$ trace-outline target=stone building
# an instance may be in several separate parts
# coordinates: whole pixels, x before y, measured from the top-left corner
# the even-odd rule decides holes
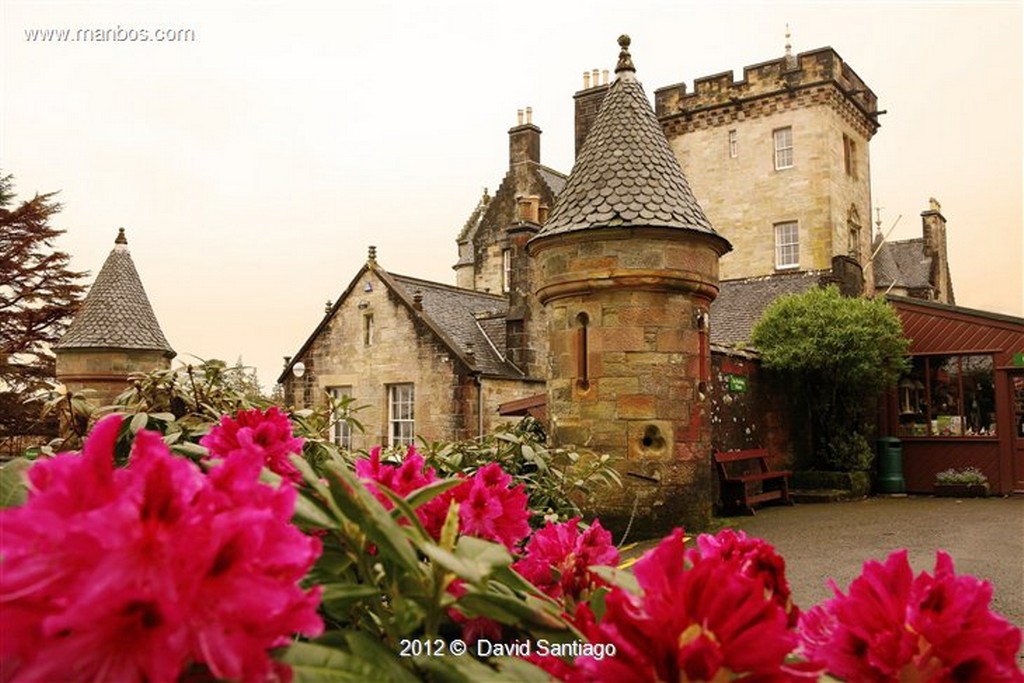
[[[547,311],[549,363],[546,401],[554,443],[572,444],[626,456],[620,465],[626,486],[604,497],[597,511],[611,528],[623,528],[637,508],[649,528],[669,528],[685,518],[700,525],[710,513],[710,425],[706,412],[710,364],[708,308],[718,293],[718,260],[731,246],[710,225],[692,193],[638,80],[628,49],[630,39],[623,35],[615,82],[610,84],[564,189],[543,228],[528,242],[528,253],[534,264],[537,299]]]
[[[126,387],[128,374],[169,368],[171,360],[176,354],[167,341],[158,323],[127,246],[125,231],[120,228],[113,247],[68,330],[55,346],[57,380],[72,390],[92,389],[95,393],[91,398],[100,405],[107,405]]]
[[[885,241],[880,233],[876,235],[874,243],[874,276],[876,289],[883,293],[955,305],[955,301],[947,254],[946,223],[939,202],[932,198],[926,211],[922,212],[922,237],[896,241]]]
[[[743,68],[743,79],[734,82],[731,72],[695,79],[692,93],[683,82],[655,92],[656,110],[672,148],[692,180],[693,193],[718,231],[734,244],[734,251],[722,258],[721,273],[723,281],[800,271],[832,270],[836,257],[860,266],[864,274],[862,291],[872,292],[870,163],[869,142],[879,127],[876,95],[834,50],[826,47],[792,56],[788,43],[784,57]]]
[[[465,289],[386,272],[377,262],[375,249],[370,247],[369,258],[294,357],[288,359],[281,377],[286,404],[300,407],[322,404],[327,394],[352,397],[361,409],[355,416],[366,430],[352,432],[340,421],[331,439],[348,449],[366,449],[379,444],[402,446],[412,444],[417,436],[430,440],[469,438],[493,429],[499,416],[493,409],[497,404],[542,390],[544,381],[529,377],[507,357],[505,329],[510,299],[499,294]]]

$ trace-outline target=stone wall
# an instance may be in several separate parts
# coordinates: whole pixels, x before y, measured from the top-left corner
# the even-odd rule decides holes
[[[619,456],[617,464],[626,486],[605,492],[593,511],[613,528],[621,532],[637,510],[646,530],[663,530],[679,524],[703,526],[711,515],[710,424],[707,418],[706,381],[709,375],[706,310],[717,291],[717,251],[697,233],[635,229],[631,231],[593,230],[531,244],[538,273],[538,296],[548,310],[549,367],[548,406],[553,442]]]
[[[56,379],[75,392],[87,389],[95,391],[88,398],[98,406],[109,405],[127,386],[127,375],[136,372],[148,372],[159,369],[169,369],[171,360],[164,351],[117,349],[56,349]]]
[[[415,431],[428,440],[463,438],[474,428],[466,423],[463,407],[473,389],[467,370],[406,306],[398,299],[372,271],[366,271],[302,357],[296,359],[307,367],[302,379],[288,378],[285,383],[285,401],[297,407],[325,404],[325,389],[332,387],[350,387],[357,406],[366,406],[355,414],[366,430],[353,436],[353,448],[368,448],[388,441],[388,385],[413,383],[415,393]],[[367,316],[372,316],[372,335],[366,344]],[[372,291],[364,291],[368,283]]]
[[[671,146],[688,177],[695,196],[716,229],[733,243],[734,251],[722,258],[721,275],[724,280],[776,273],[774,224],[797,220],[800,235],[799,266],[801,270],[828,270],[835,255],[852,255],[865,265],[865,289],[873,290],[873,276],[870,265],[871,215],[869,142],[878,127],[876,97],[835,52],[828,48],[802,54],[790,61],[779,59],[744,68],[744,79],[735,83],[730,72],[696,80],[692,94],[683,83],[656,91],[656,110]],[[793,167],[775,170],[773,131],[787,126],[793,130]],[[854,245],[850,243],[851,224],[861,227]],[[730,131],[735,134],[735,153],[730,147]],[[846,159],[848,152],[853,162],[848,173]]]

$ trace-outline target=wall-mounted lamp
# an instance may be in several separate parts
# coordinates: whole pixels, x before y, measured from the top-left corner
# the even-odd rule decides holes
[[[297,378],[301,378],[305,375],[306,367],[304,363],[300,361],[296,363],[292,366],[292,372],[293,376]]]

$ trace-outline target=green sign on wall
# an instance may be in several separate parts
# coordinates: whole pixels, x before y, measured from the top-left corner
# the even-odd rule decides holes
[[[734,392],[742,393],[747,391],[747,379],[748,378],[734,375],[728,375],[728,387],[729,391]]]
[[[1012,360],[1014,366],[1024,367],[1024,353],[1018,352],[1013,355]]]

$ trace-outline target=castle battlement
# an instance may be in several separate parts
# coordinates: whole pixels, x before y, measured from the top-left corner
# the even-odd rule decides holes
[[[782,95],[795,95],[800,91],[832,85],[866,118],[877,127],[877,97],[830,46],[744,67],[742,80],[735,81],[731,71],[695,79],[692,93],[688,92],[686,82],[660,88],[655,91],[656,114],[662,121],[677,116],[689,117],[699,112],[720,107],[739,106],[752,101]]]

